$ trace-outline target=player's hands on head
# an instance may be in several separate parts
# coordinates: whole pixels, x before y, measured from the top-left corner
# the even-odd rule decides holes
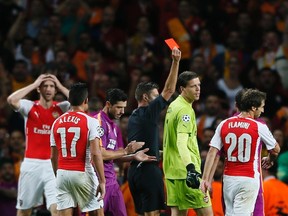
[[[42,74],[39,76],[38,77],[34,82],[34,84],[37,86],[35,87],[40,87],[41,83],[49,79],[46,74]]]
[[[146,148],[144,149],[139,151],[134,155],[134,159],[138,161],[144,162],[144,161],[146,162],[157,161],[157,160],[156,156],[150,156],[146,154],[145,154],[149,149],[150,148]]]
[[[125,150],[126,154],[129,154],[127,155],[135,153],[138,149],[142,148],[145,143],[146,142],[141,142],[131,141],[126,147],[124,150]]]
[[[103,200],[106,192],[105,185],[105,183],[100,183],[97,188],[96,193],[97,198],[98,196],[98,201]]]
[[[194,189],[198,189],[200,185],[200,182],[201,174],[196,171],[195,168],[194,164],[191,163],[186,166],[187,173],[186,182],[187,186],[192,188]]]

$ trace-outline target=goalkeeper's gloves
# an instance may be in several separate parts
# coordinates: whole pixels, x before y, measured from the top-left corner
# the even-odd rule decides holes
[[[194,189],[198,189],[200,185],[200,182],[201,174],[196,171],[195,168],[194,164],[191,163],[186,166],[187,173],[186,182],[187,186],[192,188]]]

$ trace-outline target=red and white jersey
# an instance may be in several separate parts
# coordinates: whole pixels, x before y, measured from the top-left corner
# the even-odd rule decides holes
[[[267,150],[270,150],[274,148],[276,144],[276,141],[267,126],[267,125],[255,120],[251,118],[246,118],[235,116],[227,119],[221,122],[216,129],[214,136],[211,140],[210,145],[220,150],[223,148],[223,150],[225,157],[225,162],[224,175],[237,176],[245,176],[253,178],[259,176],[259,157],[261,157],[258,150],[261,140],[266,146]]]
[[[47,109],[40,105],[39,101],[33,101],[22,99],[20,102],[20,107],[18,111],[24,118],[24,123],[26,138],[26,145],[25,156],[26,158],[43,159],[50,159],[50,135],[51,127],[56,118],[60,116],[69,109],[70,105],[69,101],[59,102],[53,102],[53,105]]]
[[[85,168],[91,169],[91,158],[90,154],[89,141],[98,138],[100,139],[98,131],[100,130],[100,128],[98,120],[89,116],[83,112],[68,112],[56,119],[52,127],[52,131],[50,139],[51,146],[56,146],[58,153],[58,169],[80,171],[85,171]]]

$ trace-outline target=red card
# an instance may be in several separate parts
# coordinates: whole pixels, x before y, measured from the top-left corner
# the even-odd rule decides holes
[[[174,47],[179,48],[179,46],[175,41],[173,38],[169,38],[171,39],[166,39],[165,42],[169,47],[172,51]]]

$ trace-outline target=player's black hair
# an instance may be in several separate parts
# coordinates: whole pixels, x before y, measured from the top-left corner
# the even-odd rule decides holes
[[[72,107],[73,106],[78,106],[82,104],[88,97],[88,88],[86,83],[80,83],[80,82],[72,85],[69,92],[69,99],[68,99]]]
[[[127,101],[127,96],[123,90],[116,88],[111,88],[113,89],[109,89],[106,93],[106,101],[108,101],[113,105],[120,101]]]

